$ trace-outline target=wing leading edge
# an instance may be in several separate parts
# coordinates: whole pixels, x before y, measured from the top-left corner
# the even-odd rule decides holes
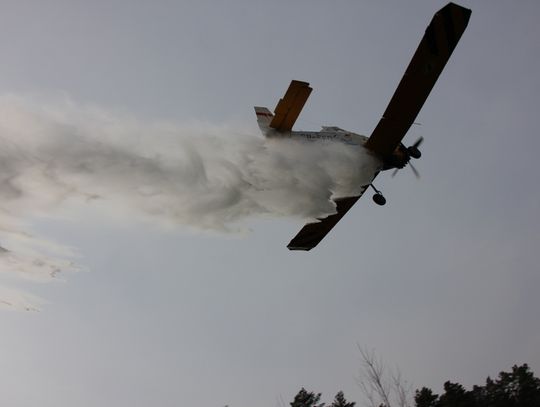
[[[472,11],[451,2],[436,13],[428,26],[420,43],[382,117],[365,146],[382,156],[390,155],[400,143],[414,121],[466,28]]]

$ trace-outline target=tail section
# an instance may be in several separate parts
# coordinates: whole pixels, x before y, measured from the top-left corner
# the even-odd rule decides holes
[[[274,116],[267,108],[255,106],[254,108],[257,117],[257,121],[260,128],[264,136],[268,136],[269,133],[274,130],[269,126]]]
[[[291,134],[292,128],[312,90],[307,82],[292,80],[283,98],[278,103],[274,111],[275,115],[270,112],[266,107],[255,107],[255,111],[257,116],[257,120],[262,133],[267,137],[277,136],[278,137],[286,137]]]

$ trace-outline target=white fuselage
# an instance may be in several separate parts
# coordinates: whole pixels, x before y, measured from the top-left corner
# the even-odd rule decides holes
[[[282,132],[276,133],[276,137],[279,133],[279,137],[291,137],[289,138],[305,141],[334,141],[339,142],[353,146],[363,146],[368,139],[368,137],[361,135],[332,126],[323,126],[321,131],[317,132],[313,131],[298,131]],[[266,135],[272,138],[272,129]]]

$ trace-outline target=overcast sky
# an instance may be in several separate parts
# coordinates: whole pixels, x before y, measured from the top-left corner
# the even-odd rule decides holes
[[[281,396],[287,404],[302,386],[321,392],[328,401],[341,389],[349,399],[360,401],[358,344],[374,350],[391,366],[398,366],[413,387],[428,386],[439,392],[447,379],[472,386],[516,364],[527,363],[540,375],[539,268],[540,193],[538,186],[540,63],[539,2],[463,1],[473,11],[469,25],[413,127],[404,140],[409,144],[424,135],[423,158],[415,164],[423,176],[418,182],[407,168],[391,179],[389,172],[379,175],[376,184],[389,201],[385,207],[376,207],[367,193],[316,250],[290,253],[285,246],[303,224],[302,219],[253,214],[232,224],[238,234],[199,230],[183,218],[142,216],[160,208],[143,206],[142,212],[128,210],[131,194],[118,201],[88,198],[60,203],[40,197],[44,181],[26,174],[28,192],[24,200],[9,201],[11,180],[2,179],[0,245],[11,251],[27,239],[74,262],[59,274],[42,273],[42,265],[57,267],[53,256],[43,265],[15,256],[1,264],[0,299],[0,404],[12,407],[48,406],[277,406]],[[22,157],[27,140],[53,139],[60,164],[84,159],[88,150],[99,164],[100,148],[71,150],[59,133],[90,135],[125,152],[138,148],[185,159],[191,155],[166,137],[186,131],[203,140],[230,134],[232,142],[216,145],[211,154],[233,154],[248,137],[261,140],[252,105],[274,107],[292,79],[309,81],[314,90],[295,127],[311,131],[332,124],[368,136],[380,118],[432,16],[446,2],[428,1],[264,1],[50,1],[44,2],[0,1],[0,113],[2,170],[18,168],[9,157]],[[119,167],[104,167],[92,188],[114,189],[129,157],[119,154]],[[13,311],[12,298],[38,312]],[[190,191],[179,188],[172,196],[182,200]]]

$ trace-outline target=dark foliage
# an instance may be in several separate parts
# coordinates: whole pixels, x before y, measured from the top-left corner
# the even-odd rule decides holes
[[[324,403],[319,403],[321,397],[321,393],[316,394],[316,393],[307,391],[303,387],[298,393],[290,404],[291,407],[324,407]]]
[[[354,407],[356,403],[354,402],[349,402],[346,400],[342,391],[341,391],[336,394],[336,395],[334,400],[330,406],[328,407]]]
[[[501,372],[496,380],[487,377],[485,386],[474,386],[472,390],[466,390],[461,384],[448,381],[444,385],[444,392],[440,395],[434,394],[431,389],[425,387],[416,391],[414,399],[416,407],[540,407],[540,379],[535,376],[526,363],[521,366],[513,366],[511,372]],[[324,403],[320,403],[321,393],[308,392],[303,387],[290,404],[291,407],[324,407]],[[334,401],[327,407],[354,407],[356,402],[348,402],[341,391],[336,394]]]
[[[529,368],[527,364],[520,366],[513,366],[512,372],[501,372],[497,380],[493,380],[488,377],[485,386],[474,386],[472,390],[468,391],[461,385],[457,383],[447,382],[444,385],[444,393],[439,396],[433,393],[430,389],[424,388],[416,391],[415,398],[416,407],[540,407],[540,379],[535,377],[533,373]]]
[[[418,407],[436,407],[439,396],[433,393],[430,389],[424,387],[420,390],[416,390],[415,397],[415,405]]]

